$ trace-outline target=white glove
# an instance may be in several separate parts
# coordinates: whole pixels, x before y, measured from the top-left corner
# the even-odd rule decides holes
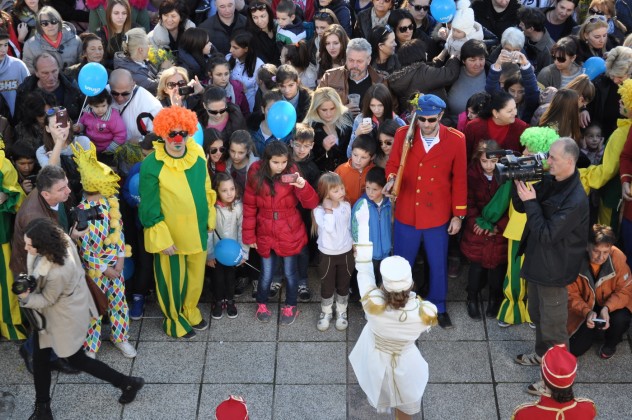
[[[356,244],[356,263],[365,262],[371,262],[373,255],[372,243],[369,240],[369,218],[370,216],[367,201],[363,200],[354,215],[357,223],[357,236],[358,240]]]

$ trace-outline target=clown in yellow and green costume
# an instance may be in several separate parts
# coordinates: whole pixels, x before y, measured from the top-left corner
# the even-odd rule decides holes
[[[17,298],[11,291],[13,276],[9,266],[11,251],[10,243],[12,238],[14,217],[25,196],[24,192],[18,182],[17,172],[10,161],[5,157],[4,144],[0,139],[0,256],[1,260],[0,265],[0,336],[12,340],[22,340],[26,338],[26,332],[23,326]]]
[[[73,147],[74,159],[77,164],[84,192],[82,201],[76,207],[81,210],[98,207],[101,219],[88,221],[87,233],[78,239],[78,243],[83,265],[90,280],[94,282],[106,296],[108,301],[108,314],[111,326],[110,341],[117,343],[128,341],[129,320],[128,307],[125,296],[125,281],[123,276],[124,258],[131,255],[131,250],[125,245],[118,199],[116,198],[120,178],[107,166],[97,161],[95,145],[91,143],[89,150],[84,150],[78,145]],[[102,316],[92,320],[84,345],[85,350],[94,353],[100,349]]]
[[[527,288],[525,280],[520,277],[520,271],[523,260],[523,256],[518,256],[518,250],[523,231],[526,224],[526,214],[515,211],[511,202],[511,194],[513,186],[513,181],[507,181],[498,190],[490,202],[486,205],[476,223],[483,229],[492,231],[496,222],[502,217],[504,213],[508,211],[509,221],[502,235],[508,239],[508,261],[507,272],[503,284],[503,291],[504,297],[497,316],[500,326],[506,327],[512,325],[530,321],[525,300]],[[548,152],[552,143],[560,137],[553,129],[546,127],[530,127],[525,130],[520,138],[520,142],[525,148],[524,154]]]
[[[167,335],[174,337],[193,336],[195,329],[203,329],[205,322],[197,306],[203,288],[208,233],[214,229],[216,215],[214,206],[216,199],[206,167],[206,159],[203,150],[189,135],[195,132],[197,124],[196,114],[180,106],[162,109],[153,120],[154,132],[164,140],[154,143],[155,151],[145,158],[141,166],[139,191],[140,195],[139,217],[144,228],[145,244],[147,252],[154,254],[154,268],[158,301],[165,317],[163,328]]]

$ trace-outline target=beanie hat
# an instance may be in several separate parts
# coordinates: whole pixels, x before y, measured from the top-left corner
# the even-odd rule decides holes
[[[457,29],[464,32],[466,36],[470,34],[475,31],[474,25],[475,21],[474,12],[470,7],[470,0],[459,0],[456,5],[457,9],[455,13],[455,16],[451,23],[453,29]]]
[[[573,383],[576,377],[577,371],[577,362],[576,357],[566,350],[566,345],[557,345],[549,349],[542,358],[541,365],[542,378],[553,387],[561,389],[569,388]]]
[[[413,283],[411,268],[407,260],[399,256],[392,256],[384,259],[380,265],[380,271],[382,278],[384,289],[389,292],[401,292],[410,289]]]

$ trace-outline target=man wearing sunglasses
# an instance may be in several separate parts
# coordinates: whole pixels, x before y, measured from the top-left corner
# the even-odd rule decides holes
[[[414,35],[415,38],[419,38],[418,30],[422,30],[427,36],[430,36],[436,25],[436,21],[433,16],[429,13],[430,7],[430,0],[406,0],[403,6],[405,8],[412,14],[417,28]]]
[[[145,113],[155,116],[162,108],[161,103],[150,93],[142,87],[136,86],[130,72],[125,69],[116,69],[110,74],[109,81],[109,90],[113,98],[112,107],[118,110],[125,124],[127,131],[127,140],[137,142],[141,140],[144,134],[140,131],[151,131],[151,119],[147,118],[138,118],[140,114]]]
[[[447,104],[436,95],[429,94],[419,97],[416,113],[417,118],[413,141],[405,161],[400,162],[407,129],[398,130],[395,135],[393,147],[385,170],[388,181],[384,189],[385,194],[390,194],[401,162],[405,166],[395,205],[394,240],[394,254],[402,256],[413,266],[420,246],[423,242],[429,265],[430,273],[428,300],[438,307],[438,323],[443,328],[452,328],[452,324],[446,308],[448,251],[449,235],[456,235],[459,231],[466,213],[467,201],[467,176],[466,145],[464,135],[455,129],[439,124]]]

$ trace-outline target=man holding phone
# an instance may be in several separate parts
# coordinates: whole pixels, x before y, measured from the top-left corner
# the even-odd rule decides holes
[[[614,355],[617,345],[622,341],[623,335],[629,328],[632,317],[632,278],[625,254],[614,245],[616,238],[612,228],[608,226],[596,224],[591,228],[586,256],[583,261],[581,270],[575,282],[567,286],[568,294],[568,320],[567,327],[570,337],[570,352],[576,356],[580,356],[590,349],[594,340],[603,332],[604,342],[598,353],[602,359],[608,359]]]

